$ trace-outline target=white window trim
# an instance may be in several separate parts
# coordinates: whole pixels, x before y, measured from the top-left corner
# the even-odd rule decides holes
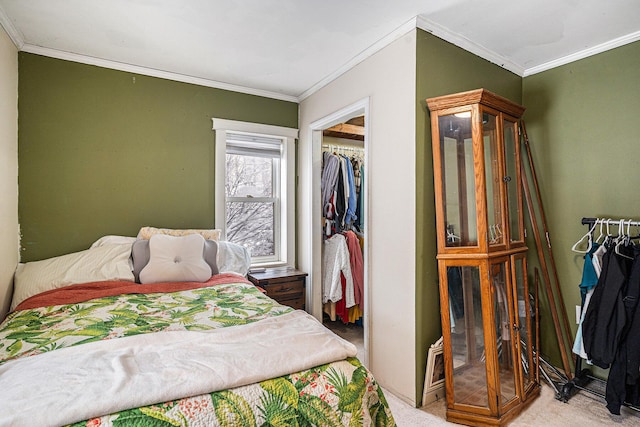
[[[280,228],[281,253],[279,262],[271,262],[251,265],[277,266],[282,265],[294,266],[295,256],[295,141],[298,137],[298,129],[269,125],[214,118],[212,118],[215,135],[215,193],[214,197],[215,203],[215,228],[222,230],[222,239],[226,239],[226,215],[225,192],[226,170],[226,148],[227,132],[241,132],[264,135],[284,139],[284,151],[281,164],[281,176],[285,183],[284,192],[280,196],[282,205],[281,210]]]

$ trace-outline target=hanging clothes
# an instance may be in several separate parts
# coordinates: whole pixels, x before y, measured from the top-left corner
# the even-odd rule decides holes
[[[585,350],[589,359],[594,364],[604,369],[609,367],[615,356],[626,320],[623,298],[629,275],[633,250],[625,245],[616,249],[622,253],[617,253],[615,249],[610,249],[603,255],[603,268],[586,312],[582,330]]]
[[[354,181],[356,189],[356,202],[355,217],[354,225],[357,230],[362,230],[363,226],[362,217],[363,219],[364,205],[364,199],[363,195],[364,187],[364,165],[361,159],[357,157],[352,157],[353,166],[354,170]]]
[[[342,231],[344,227],[344,218],[346,213],[347,203],[347,199],[345,196],[345,185],[348,185],[348,183],[345,179],[344,168],[342,159],[338,157],[340,165],[335,193],[334,192],[335,208],[335,214],[334,225],[335,229],[338,233]]]
[[[345,323],[347,323],[349,313],[349,309],[346,306],[345,299],[341,299],[334,303],[335,307],[334,306],[335,314]],[[341,272],[340,276],[341,286],[343,294],[345,294],[346,290],[346,277]]]
[[[574,346],[574,352],[599,367],[609,370],[605,393],[606,407],[613,414],[619,415],[621,406],[630,404],[636,407],[640,404],[640,245],[634,245],[632,241],[640,236],[631,237],[630,226],[639,227],[640,222],[621,220],[617,221],[598,219],[583,218],[583,224],[592,224],[590,231],[573,246],[572,250],[579,252],[576,248],[585,238],[589,239],[589,248],[585,256],[582,279],[580,286],[583,303],[583,311]],[[600,224],[600,236],[594,243],[591,232]],[[605,223],[607,227],[605,242],[598,246],[598,240],[605,235],[602,227]],[[609,231],[609,224],[617,224],[617,235],[612,235]],[[576,372],[580,372],[580,358],[576,363]],[[583,348],[578,345],[581,336]],[[594,276],[598,279],[593,288]]]
[[[352,164],[350,159],[344,156],[344,162],[345,160],[348,188],[349,188],[347,200],[347,207],[344,222],[345,225],[350,225],[354,223],[357,218],[356,213],[357,203],[357,199],[354,173]]]
[[[584,348],[582,328],[585,316],[592,297],[594,288],[597,284],[600,274],[600,270],[596,268],[594,254],[599,250],[603,253],[599,244],[594,243],[590,251],[585,254],[582,277],[579,287],[581,292],[582,306],[582,310],[579,324],[572,350],[574,353],[587,360],[588,356]]]
[[[323,152],[323,167],[321,185],[323,212],[323,217],[331,223],[330,227],[325,226],[325,236],[348,230],[358,221],[361,198],[360,194],[362,169],[358,169],[358,179],[357,181],[353,163],[356,156],[349,157],[328,152]],[[329,232],[330,228],[336,231]],[[328,215],[331,211],[334,215]]]
[[[329,236],[335,233],[335,227],[336,209],[335,202],[337,181],[340,173],[340,162],[338,157],[328,152],[323,152],[323,168],[321,181],[322,213],[324,220],[324,235]]]
[[[345,237],[339,233],[324,241],[323,264],[323,303],[339,301],[344,298],[346,308],[352,307],[355,303],[354,287],[350,264],[350,257]],[[343,273],[345,280],[345,289],[343,293],[340,276]]]
[[[360,305],[364,302],[364,274],[363,259],[359,240],[356,234],[352,231],[345,232],[345,236],[350,258],[350,264],[354,286],[354,298],[355,304]]]
[[[364,271],[362,255],[363,241],[360,225],[360,213],[362,209],[362,186],[363,164],[360,156],[354,154],[349,157],[335,152],[324,151],[322,176],[323,232],[325,243],[323,254],[323,310],[333,321],[338,317],[345,323],[357,322],[363,315],[361,305],[364,301]],[[340,234],[346,243],[346,252],[350,271],[346,272],[342,266],[343,248],[339,238],[333,239]],[[341,151],[340,147],[328,146],[332,150]]]
[[[640,362],[640,318],[637,318],[638,299],[640,295],[640,248],[634,248],[633,264],[627,285],[623,292],[624,313],[626,321],[621,333],[620,343],[610,367],[605,394],[608,409],[613,414],[619,415],[621,405],[626,401],[635,405],[639,404],[640,388],[640,383],[638,382]]]
[[[591,249],[585,254],[584,259],[585,261],[583,267],[582,279],[579,286],[581,293],[581,297],[582,303],[584,306],[587,293],[596,286],[597,282],[598,282],[599,274],[594,266],[593,257],[595,252],[599,249],[600,245],[597,243],[593,243]]]
[[[347,226],[347,218],[349,203],[349,197],[351,190],[351,185],[349,181],[349,177],[348,168],[347,164],[349,163],[345,156],[340,156],[341,164],[341,171],[343,175],[343,190],[341,194],[344,199],[344,210],[343,214],[341,218],[341,224],[340,231],[344,230]]]
[[[599,245],[595,252],[593,253],[592,260],[593,266],[597,277],[599,278],[600,275],[602,270],[603,257],[605,252],[607,251],[606,246],[606,245],[602,244],[604,245]]]
[[[344,318],[343,321],[345,323],[355,323],[359,321],[362,317],[363,316],[363,312],[360,305],[357,304],[349,308],[348,317],[345,322]]]
[[[354,183],[356,191],[356,193],[360,193],[361,177],[361,167],[362,161],[359,157],[355,155],[351,157],[352,168],[354,173]]]
[[[321,188],[322,206],[324,210],[328,204],[329,204],[334,193],[339,171],[340,163],[338,157],[328,152],[323,152],[323,168],[321,182]]]

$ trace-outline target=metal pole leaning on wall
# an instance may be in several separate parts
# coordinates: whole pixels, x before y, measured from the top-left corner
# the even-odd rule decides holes
[[[524,122],[521,120],[521,135],[528,159],[529,171],[532,177],[533,187],[536,192],[537,204],[545,237],[549,260],[555,284],[555,294],[552,285],[547,262],[547,255],[545,255],[537,217],[531,193],[529,181],[524,167],[525,165],[521,155],[523,170],[521,176],[528,211],[533,231],[544,283],[560,351],[564,370],[567,378],[571,377],[571,365],[570,361],[571,347],[571,340],[569,323],[566,309],[559,284],[558,276],[553,254],[537,178]]]

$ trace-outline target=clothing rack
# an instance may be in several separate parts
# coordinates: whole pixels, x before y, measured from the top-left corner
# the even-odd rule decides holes
[[[355,145],[349,145],[327,144],[322,144],[323,151],[354,151],[359,153],[364,151],[364,147],[359,147]]]
[[[606,219],[602,218],[593,218],[583,217],[580,224],[589,226],[591,231],[597,224],[601,223],[606,226],[607,225],[612,226],[623,227],[640,227],[640,221],[638,221],[623,219],[614,220],[610,218]]]
[[[606,399],[606,395],[602,390],[606,389],[607,381],[594,376],[588,368],[582,368],[582,357],[576,355],[575,376],[562,387],[560,395],[557,399],[567,402],[570,397],[575,393],[575,389],[587,392],[602,399]],[[588,236],[591,240],[597,226],[607,227],[606,232],[608,236],[611,236],[611,226],[616,227],[618,235],[628,234],[631,227],[640,227],[640,221],[635,221],[631,219],[620,219],[614,220],[610,218],[602,218],[582,217],[581,224],[589,228],[588,232],[578,243]],[[621,405],[637,412],[640,412],[640,408],[625,402]],[[640,236],[630,237],[634,239]]]
[[[363,162],[365,154],[365,150],[364,146],[351,145],[333,144],[334,143],[326,144],[323,143],[321,146],[321,151],[324,153],[330,153],[340,155],[357,159]]]

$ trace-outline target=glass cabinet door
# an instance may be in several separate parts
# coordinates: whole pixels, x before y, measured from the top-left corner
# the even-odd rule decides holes
[[[475,178],[475,169],[473,155],[473,146],[471,132],[471,117],[470,112],[457,115],[447,115],[439,117],[440,140],[440,152],[442,172],[442,189],[445,225],[445,247],[472,246],[478,246],[476,211]]]
[[[512,318],[510,286],[510,277],[507,265],[509,261],[505,261],[497,263],[490,264],[490,276],[491,286],[493,293],[493,306],[495,323],[496,341],[498,361],[497,366],[497,374],[499,385],[500,402],[504,406],[515,398],[517,394],[514,370],[516,366],[513,354],[513,343],[514,335]]]
[[[503,220],[503,206],[501,190],[502,184],[501,147],[497,132],[497,116],[487,112],[482,112],[482,120],[484,159],[487,211],[487,224],[488,242],[490,247],[500,246],[505,244],[505,238]]]
[[[503,127],[506,175],[504,180],[506,184],[507,201],[510,233],[509,232],[510,243],[519,243],[524,244],[523,224],[521,223],[522,213],[522,197],[520,193],[520,162],[517,126],[518,125],[516,121],[505,118],[503,121]]]
[[[513,273],[516,293],[516,309],[518,320],[517,324],[519,333],[521,360],[520,359],[523,381],[523,391],[526,392],[534,383],[536,379],[536,374],[533,362],[533,349],[531,325],[530,318],[531,320],[531,311],[526,273],[526,254],[522,253],[513,256],[513,260],[512,264],[514,269]]]
[[[482,309],[481,281],[478,266],[456,266],[448,265],[446,268],[449,305],[450,331],[453,379],[454,400],[456,404],[464,404],[488,408],[489,404],[487,387],[486,366],[486,358]]]

